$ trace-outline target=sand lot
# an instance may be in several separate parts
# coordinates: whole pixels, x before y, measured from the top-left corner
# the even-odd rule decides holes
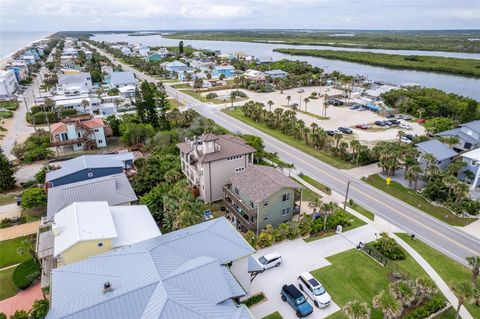
[[[355,138],[364,144],[369,145],[374,145],[379,141],[396,139],[400,128],[395,127],[384,129],[374,125],[368,130],[363,130],[354,128],[355,125],[360,124],[372,123],[378,120],[385,120],[386,118],[374,112],[368,111],[361,111],[351,110],[347,107],[342,107],[328,106],[327,111],[327,116],[330,119],[321,120],[307,114],[297,112],[297,118],[302,119],[308,127],[313,121],[326,130],[333,130],[339,127],[348,127],[352,128],[354,133],[343,137],[347,139]],[[325,93],[325,87],[305,87],[303,93],[298,93],[298,88],[286,90],[281,95],[279,91],[268,93],[257,93],[241,89],[240,90],[246,93],[250,100],[260,102],[266,105],[269,100],[273,101],[272,111],[276,108],[281,107],[286,109],[287,102],[286,97],[291,96],[290,104],[297,103],[302,111],[306,111],[303,99],[310,96],[311,92],[317,92]],[[322,97],[315,99],[311,99],[307,106],[307,112],[321,116],[323,111],[323,104],[324,98],[322,94]],[[425,134],[425,129],[417,123],[413,122],[408,122],[412,126],[412,130],[402,130],[409,134],[417,135],[421,135]],[[330,88],[327,94],[331,95],[343,93],[339,90]],[[232,90],[224,90],[215,92],[219,95],[228,94]],[[233,105],[241,105],[245,102],[240,102]]]

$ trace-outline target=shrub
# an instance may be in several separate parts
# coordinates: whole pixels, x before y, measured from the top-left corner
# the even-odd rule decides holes
[[[402,260],[406,258],[406,254],[403,250],[394,239],[390,238],[387,233],[381,233],[380,238],[375,241],[371,245],[386,257],[392,260]]]
[[[210,99],[208,100],[216,98],[219,96],[215,93],[209,93],[206,95],[206,99]]]
[[[30,313],[30,319],[41,319],[45,318],[48,312],[49,308],[49,302],[46,298],[41,300],[35,300],[33,304],[32,309]]]
[[[32,285],[33,282],[39,278],[41,272],[40,265],[38,261],[34,259],[30,259],[22,263],[16,267],[12,278],[14,283],[17,288],[21,289],[25,289]]]
[[[434,296],[428,301],[422,305],[418,307],[403,317],[403,319],[420,319],[429,317],[431,314],[435,313],[440,310],[447,305],[444,299],[441,295],[438,294]]]
[[[7,319],[7,317],[5,313],[4,312],[0,312],[0,319]]]
[[[22,216],[23,217],[13,218],[3,218],[0,222],[0,229],[9,227],[15,225],[22,224],[26,223],[26,217]]]
[[[74,115],[76,115],[78,113],[76,109],[65,109],[61,111],[60,114],[63,117]]]
[[[10,319],[29,319],[28,312],[27,312],[24,310],[17,310],[11,317],[10,315]]]
[[[241,303],[245,304],[248,307],[250,307],[259,303],[264,300],[266,298],[263,292],[261,292],[248,298]]]
[[[32,187],[25,190],[22,196],[22,200],[21,204],[22,208],[32,209],[34,208],[45,207],[47,204],[47,196],[44,189],[37,187]]]
[[[0,111],[0,118],[11,118],[13,116],[13,112],[9,111]]]
[[[257,240],[256,236],[254,232],[249,230],[249,231],[246,232],[244,236],[246,241],[254,248],[257,246]]]
[[[19,104],[17,101],[5,101],[0,103],[0,108],[3,108],[10,111],[14,111],[18,108]]]

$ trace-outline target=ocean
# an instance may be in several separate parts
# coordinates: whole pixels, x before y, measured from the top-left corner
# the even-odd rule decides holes
[[[43,38],[53,33],[54,32],[42,31],[8,31],[0,30],[0,59],[3,59],[12,54],[25,47],[32,42]]]

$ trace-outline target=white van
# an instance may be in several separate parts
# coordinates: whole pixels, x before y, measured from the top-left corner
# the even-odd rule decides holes
[[[299,285],[300,290],[304,292],[313,302],[316,307],[320,308],[324,308],[330,305],[331,301],[331,297],[319,281],[313,277],[310,273],[306,272],[300,275],[297,280]]]

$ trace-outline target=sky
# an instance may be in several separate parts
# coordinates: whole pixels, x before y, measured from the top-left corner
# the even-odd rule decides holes
[[[192,29],[381,29],[480,29],[480,0],[48,0],[0,0],[0,30],[5,31],[27,31],[36,30],[40,31],[81,30],[167,30]]]

